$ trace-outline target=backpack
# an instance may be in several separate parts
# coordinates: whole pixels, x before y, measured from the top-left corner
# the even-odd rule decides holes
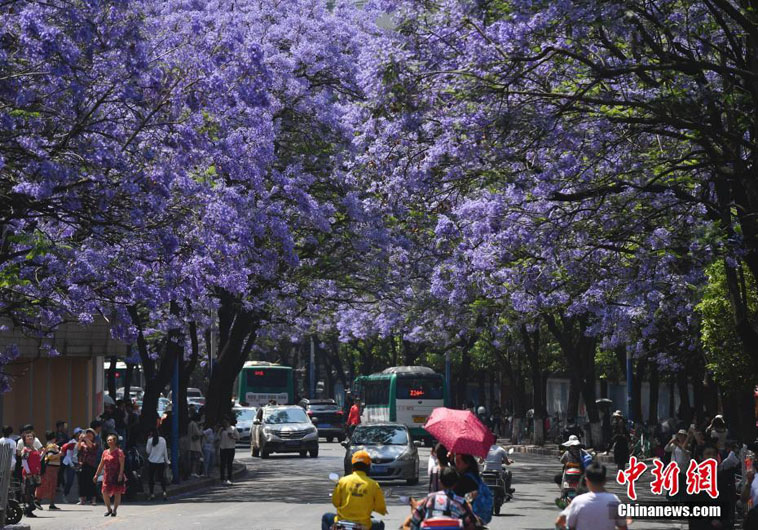
[[[483,482],[481,478],[476,476],[471,473],[467,473],[478,485],[477,495],[472,504],[472,509],[475,515],[481,519],[487,525],[492,519],[494,501],[493,499],[493,495],[489,487]]]

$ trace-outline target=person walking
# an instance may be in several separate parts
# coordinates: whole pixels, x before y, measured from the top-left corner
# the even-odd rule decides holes
[[[199,425],[200,415],[195,413],[192,417],[189,423],[188,428],[190,459],[190,466],[191,476],[194,478],[199,478],[199,475],[202,457],[202,444],[203,432]]]
[[[203,456],[204,476],[209,477],[215,461],[216,451],[218,440],[214,429],[208,424],[203,432],[202,446]]]
[[[80,467],[78,484],[79,488],[79,505],[84,505],[90,502],[94,507],[97,503],[97,497],[95,484],[96,478],[95,472],[97,468],[99,455],[100,451],[95,441],[96,437],[95,431],[91,429],[87,429],[77,445],[78,462]]]
[[[3,426],[2,436],[0,439],[0,446],[7,445],[12,448],[12,453],[11,457],[10,466],[11,471],[15,470],[16,462],[16,452],[17,442],[12,438],[13,430],[12,426]]]
[[[125,460],[125,456],[123,452],[118,446],[118,436],[112,433],[107,436],[107,449],[103,452],[101,460],[94,477],[92,481],[97,482],[97,477],[102,470],[104,473],[102,487],[102,494],[107,510],[104,516],[111,516],[116,517],[118,508],[121,500],[121,495],[125,493],[125,477],[124,472]],[[111,497],[113,497],[113,508],[111,508]]]
[[[41,509],[41,505],[35,502],[35,491],[41,480],[40,476],[41,472],[41,451],[35,447],[34,441],[37,439],[32,431],[27,431],[20,440],[22,445],[19,457],[21,461],[22,472],[23,495],[26,506],[25,515],[32,518],[37,516],[33,513],[36,507]]]
[[[630,455],[630,444],[631,438],[629,433],[623,416],[620,410],[613,412],[612,421],[612,438],[614,461],[619,470],[625,469],[628,463]]]
[[[348,416],[347,424],[349,430],[349,434],[351,437],[355,429],[360,423],[360,403],[361,405],[360,399],[356,398],[351,407]]]
[[[51,430],[46,433],[46,444],[41,453],[41,458],[45,463],[45,469],[41,476],[41,484],[36,488],[35,495],[38,504],[45,499],[49,500],[49,510],[60,510],[55,504],[55,498],[61,462],[61,454],[60,449],[56,442],[57,434]]]
[[[239,434],[236,428],[232,425],[228,419],[224,419],[219,434],[220,464],[220,478],[221,482],[227,485],[232,485],[232,467],[236,444],[239,439]],[[226,480],[223,479],[226,475]]]
[[[592,463],[585,469],[585,481],[589,492],[577,496],[561,513],[555,522],[556,528],[576,530],[626,530],[627,526],[625,519],[616,515],[620,501],[617,496],[605,490],[607,469],[604,465],[597,463]]]
[[[78,427],[74,429],[72,438],[61,446],[61,453],[62,457],[61,461],[64,475],[64,485],[63,498],[64,502],[68,503],[68,496],[72,488],[76,475],[78,464],[76,446],[83,432],[82,429]]]
[[[148,465],[149,471],[148,475],[149,493],[149,500],[154,500],[155,477],[157,475],[160,481],[163,493],[163,499],[167,501],[167,489],[165,471],[166,466],[169,462],[169,458],[166,440],[164,437],[160,436],[157,428],[153,428],[147,441],[146,450],[148,457]]]

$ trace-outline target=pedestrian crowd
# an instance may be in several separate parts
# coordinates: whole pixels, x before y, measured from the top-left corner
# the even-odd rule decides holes
[[[145,436],[140,436],[139,407],[122,400],[105,404],[103,413],[86,427],[76,427],[70,433],[67,422],[58,420],[54,430],[47,431],[40,437],[32,424],[23,425],[16,433],[12,426],[4,426],[0,444],[13,447],[10,470],[12,477],[12,492],[22,502],[25,517],[34,518],[37,510],[59,510],[56,501],[95,506],[102,501],[106,506],[105,516],[116,517],[123,496],[143,491],[142,482],[146,474],[149,491],[149,500],[153,500],[156,483],[161,485],[163,501],[168,499],[167,484],[172,481],[170,451],[172,442],[171,431],[171,407],[167,409]],[[179,470],[184,479],[210,477],[217,461],[221,482],[231,485],[235,446],[239,438],[233,419],[226,418],[218,425],[204,424],[202,413],[192,408],[186,434],[179,437]]]

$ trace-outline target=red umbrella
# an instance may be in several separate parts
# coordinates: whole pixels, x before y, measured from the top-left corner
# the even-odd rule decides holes
[[[490,448],[496,441],[494,434],[472,413],[467,410],[458,410],[441,407],[433,410],[425,425],[424,429],[431,434],[450,451],[455,453],[486,457]]]

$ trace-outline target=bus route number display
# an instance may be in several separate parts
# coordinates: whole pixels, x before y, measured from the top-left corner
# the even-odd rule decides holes
[[[261,370],[256,370],[258,371],[254,371],[254,376],[260,377],[265,375],[265,372]]]
[[[420,398],[424,396],[424,390],[422,389],[410,389],[409,394],[411,398]]]

